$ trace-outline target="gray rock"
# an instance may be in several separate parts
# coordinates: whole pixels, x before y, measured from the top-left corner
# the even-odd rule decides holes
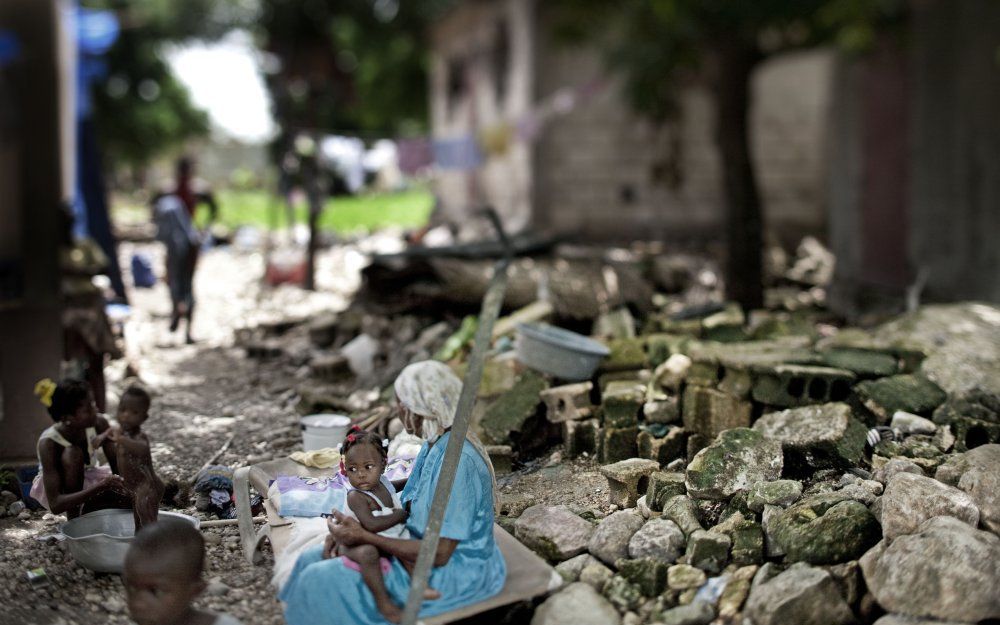
[[[930,478],[909,473],[899,473],[890,480],[881,499],[881,517],[882,531],[885,538],[891,539],[901,535],[914,533],[925,520],[942,515],[952,516],[974,527],[979,523],[979,511],[969,494]]]
[[[769,519],[766,532],[768,540],[777,542],[789,561],[796,562],[802,561],[814,564],[834,564],[848,561],[858,557],[879,540],[880,534],[877,520],[863,504],[852,500],[840,493],[826,493],[807,497]]]
[[[861,422],[853,418],[850,407],[842,402],[796,408],[765,414],[753,424],[753,429],[761,433],[768,439],[780,441],[783,448],[793,459],[812,467],[835,466],[853,466],[859,463],[863,455],[867,429]]]
[[[652,519],[640,528],[632,537],[628,544],[628,555],[632,558],[640,558],[647,557],[668,563],[674,562],[684,549],[685,537],[680,528],[672,521],[664,519]]]
[[[920,466],[910,460],[903,458],[892,458],[883,466],[874,472],[874,479],[882,484],[886,484],[895,474],[904,472],[919,475],[924,474]]]
[[[703,528],[697,516],[697,509],[692,499],[684,495],[680,495],[674,497],[667,501],[663,508],[663,518],[671,520],[688,536],[695,531]]]
[[[780,514],[783,509],[777,506],[769,505],[765,505],[761,517],[761,525],[764,532],[765,548],[765,553],[767,557],[779,557],[784,555],[784,551],[774,534],[775,528],[773,521]]]
[[[614,575],[613,571],[595,558],[591,558],[580,572],[579,581],[588,584],[598,592],[602,591],[605,585]]]
[[[841,596],[834,580],[826,571],[808,566],[794,566],[767,581],[752,587],[746,606],[745,613],[755,625],[848,625],[856,622],[851,610]]]
[[[686,590],[692,588],[700,588],[705,582],[707,577],[704,571],[688,564],[676,564],[668,568],[667,577],[668,588],[675,590]]]
[[[706,625],[712,621],[715,617],[715,612],[712,606],[705,602],[701,601],[695,601],[690,604],[676,607],[663,612],[657,622],[666,625]]]
[[[578,581],[582,571],[588,564],[598,561],[588,554],[581,554],[558,564],[554,568],[566,582],[570,583]]]
[[[956,621],[943,621],[930,619],[926,619],[895,614],[887,614],[874,622],[874,625],[964,625]]]
[[[707,447],[698,452],[686,469],[686,486],[689,494],[699,499],[726,500],[738,491],[749,489],[755,482],[776,480],[780,477],[783,464],[781,444],[777,441],[765,439],[761,433],[747,428],[737,428],[724,431]]]
[[[636,510],[626,510],[616,512],[601,520],[589,541],[588,546],[590,553],[607,564],[613,565],[617,559],[627,556],[629,543],[633,536],[646,522]]]
[[[867,586],[882,607],[891,612],[906,615],[971,622],[1000,617],[1000,592],[1000,538],[990,533],[975,529],[954,517],[938,516],[925,521],[914,534],[899,536],[890,542],[885,539],[862,557],[860,563]]]
[[[515,536],[524,544],[551,562],[559,562],[579,555],[585,552],[589,541],[595,530],[593,524],[575,514],[565,506],[555,506],[535,505],[525,510],[515,523]]]
[[[980,446],[966,452],[954,455],[950,457],[936,469],[935,478],[939,481],[952,486],[957,486],[961,478],[967,471],[976,466],[985,467],[1000,465],[1000,444],[989,444]]]
[[[987,467],[975,467],[966,472],[959,481],[959,488],[969,495],[980,511],[980,524],[986,529],[1000,535],[1000,464]]]
[[[765,505],[774,505],[782,507],[786,507],[798,500],[801,496],[803,488],[802,483],[794,480],[778,480],[769,482],[759,482],[753,485],[747,495],[747,505],[753,512],[761,513]]]
[[[213,579],[209,581],[204,592],[209,596],[222,596],[227,594],[231,591],[230,587],[218,579]]]
[[[611,604],[588,584],[580,583],[573,583],[549,598],[538,607],[531,621],[531,625],[617,625],[621,622],[619,614]]]
[[[890,427],[901,431],[905,434],[924,434],[933,435],[937,429],[937,425],[929,419],[910,413],[903,411],[896,411],[892,416]]]

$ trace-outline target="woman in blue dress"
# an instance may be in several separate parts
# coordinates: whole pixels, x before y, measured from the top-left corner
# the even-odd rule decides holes
[[[429,514],[462,383],[446,365],[431,360],[408,365],[394,383],[397,401],[406,431],[427,439],[416,459],[400,501],[410,510],[406,525],[414,539],[393,539],[365,531],[356,520],[336,515],[325,547],[306,551],[297,559],[293,572],[278,597],[286,603],[285,615],[288,625],[374,625],[387,623],[376,607],[374,598],[356,571],[344,565],[341,558],[330,557],[333,544],[351,546],[369,543],[390,557],[390,568],[384,575],[387,590],[397,605],[405,604],[411,579],[408,571],[416,561]],[[497,497],[494,470],[481,442],[470,432],[464,446],[442,528],[436,558],[428,586],[440,592],[440,599],[424,601],[419,614],[426,618],[484,600],[501,591],[506,577],[506,565],[493,537],[493,526]]]

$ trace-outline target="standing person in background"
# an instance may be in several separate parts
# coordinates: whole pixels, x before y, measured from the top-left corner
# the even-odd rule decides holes
[[[173,192],[156,196],[153,201],[154,221],[157,227],[157,239],[164,243],[167,249],[166,274],[172,303],[170,332],[177,331],[181,321],[185,321],[185,338],[187,343],[193,343],[192,328],[195,299],[193,291],[194,275],[202,241],[202,237],[195,225],[196,208],[202,203],[207,203],[210,211],[209,222],[214,222],[217,217],[217,203],[209,190],[195,190],[194,161],[186,157],[179,159],[176,169],[177,181]]]

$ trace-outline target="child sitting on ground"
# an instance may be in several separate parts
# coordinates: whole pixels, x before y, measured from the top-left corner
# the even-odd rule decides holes
[[[70,379],[64,380],[57,385],[47,378],[36,385],[35,392],[46,407],[55,424],[43,431],[36,445],[40,470],[31,487],[30,495],[54,514],[65,514],[71,519],[83,513],[106,508],[124,508],[129,506],[122,477],[112,473],[119,471],[111,442],[103,443],[103,450],[110,465],[101,465],[97,456],[103,441],[99,434],[109,431],[109,424],[103,416],[98,414],[90,386],[84,381]]]
[[[123,578],[130,617],[139,625],[240,625],[239,621],[227,614],[216,614],[194,608],[191,603],[207,588],[203,576],[205,546],[201,532],[188,522],[172,518],[165,518],[145,527],[136,534],[127,552],[124,565]]]
[[[408,517],[392,484],[384,475],[387,459],[387,444],[374,433],[362,430],[355,425],[341,446],[341,471],[347,476],[351,487],[346,496],[345,514],[356,518],[365,530],[388,537],[405,539],[410,537],[404,522]],[[361,545],[346,547],[338,545],[336,549],[337,556],[345,556],[356,563],[364,581],[373,594],[378,611],[390,622],[400,622],[402,610],[393,603],[386,588],[378,550],[373,545]],[[425,599],[438,599],[441,593],[429,588],[425,594]]]
[[[142,424],[147,420],[151,401],[149,394],[141,387],[133,385],[127,388],[121,396],[116,416],[120,428],[111,428],[97,438],[96,445],[106,437],[114,444],[118,469],[133,500],[133,513],[137,532],[144,525],[157,521],[158,507],[165,489],[164,484],[153,470],[149,439],[141,430]]]

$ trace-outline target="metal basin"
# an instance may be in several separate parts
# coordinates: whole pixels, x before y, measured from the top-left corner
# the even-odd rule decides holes
[[[601,343],[577,333],[546,324],[518,324],[516,346],[518,359],[529,367],[567,381],[581,381],[591,378],[603,358],[609,355],[610,350]]]
[[[73,557],[81,566],[97,572],[122,573],[126,553],[135,533],[134,518],[131,510],[117,509],[106,509],[88,513],[62,524],[60,530]],[[171,517],[189,522],[197,528],[201,525],[197,518],[179,513],[160,511],[159,518]]]

